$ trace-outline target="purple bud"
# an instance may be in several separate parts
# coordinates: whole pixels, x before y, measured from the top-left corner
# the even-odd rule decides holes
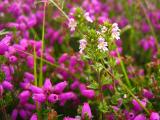
[[[21,109],[20,108],[19,113],[21,117],[21,118],[26,119],[27,115],[27,112],[25,110]]]
[[[3,87],[4,88],[8,90],[13,90],[13,85],[9,82],[7,81],[3,81],[2,85]]]
[[[62,101],[70,100],[74,100],[77,99],[77,95],[73,92],[68,92],[60,94],[59,99]]]
[[[52,63],[56,62],[55,61],[55,59],[50,55],[46,53],[45,56],[46,60]]]
[[[58,63],[60,64],[65,62],[69,57],[67,53],[65,53],[59,58]]]
[[[4,90],[2,85],[0,83],[0,98],[3,94]]]
[[[143,89],[143,96],[149,99],[152,99],[153,97],[153,93],[150,91],[146,89]]]
[[[81,93],[82,95],[90,99],[94,98],[95,94],[94,90],[82,90]]]
[[[61,82],[55,85],[54,88],[54,92],[57,93],[62,93],[64,89],[65,89],[68,84],[65,80],[64,82]]]
[[[78,88],[79,84],[80,84],[78,80],[76,80],[71,84],[70,88],[73,90],[77,88]]]
[[[0,55],[4,55],[5,53],[8,49],[10,40],[11,40],[11,36],[7,36],[3,38],[0,42]]]
[[[44,94],[40,93],[38,94],[34,94],[32,98],[33,98],[33,100],[41,103],[45,102],[46,98],[46,96]]]
[[[43,88],[44,91],[52,91],[52,84],[50,80],[50,79],[47,78],[44,83]]]
[[[42,88],[37,87],[37,86],[32,85],[28,88],[34,93],[43,93],[43,92]]]
[[[135,120],[146,120],[146,119],[145,115],[141,114],[137,115],[134,119]]]
[[[38,118],[37,114],[33,114],[30,119],[31,120],[38,120]]]
[[[31,94],[30,93],[27,89],[26,91],[21,92],[19,95],[20,102],[23,103],[27,102]]]
[[[152,112],[150,116],[150,120],[160,120],[160,117],[158,113],[154,112]]]
[[[13,63],[17,62],[17,57],[13,56],[10,56],[9,59],[9,61]]]
[[[27,59],[27,65],[30,66],[28,67],[32,69],[34,66],[34,60],[33,56],[28,56]]]
[[[11,119],[13,120],[17,120],[18,112],[17,108],[16,110],[15,108],[12,112]]]
[[[50,94],[48,97],[48,101],[52,103],[56,103],[54,102],[58,101],[59,98],[57,94]]]
[[[28,103],[25,103],[24,105],[26,109],[31,110],[31,111],[36,109],[36,105]]]
[[[132,101],[132,105],[133,104],[135,110],[138,111],[142,111],[142,108],[139,104],[134,98]],[[146,107],[146,101],[140,101],[143,106]]]
[[[25,78],[26,78],[31,81],[34,81],[34,75],[28,72],[25,72],[24,74]]]
[[[88,103],[84,103],[82,108],[82,112],[81,115],[82,119],[86,119],[84,118],[87,117],[91,120],[92,119],[92,115],[90,107]]]

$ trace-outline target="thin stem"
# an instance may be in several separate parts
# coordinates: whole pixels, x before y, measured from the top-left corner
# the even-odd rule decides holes
[[[125,84],[123,84],[122,80],[118,79],[115,80],[119,80],[118,81],[122,87],[123,88],[133,97],[144,110],[148,115],[150,114],[148,109],[145,107],[143,105],[132,92]],[[115,79],[114,75],[111,73],[106,69],[105,69],[107,73],[111,76],[112,79]]]
[[[120,58],[120,63],[122,70],[124,74],[127,85],[131,88],[131,84],[126,71],[123,61],[121,59],[120,55],[118,51],[118,48],[116,51],[118,55],[119,60]]]
[[[38,82],[37,81],[37,57],[35,47],[34,45],[34,80],[36,87]]]
[[[40,64],[40,68],[39,81],[39,86],[42,86],[43,82],[43,60],[41,59],[43,59],[44,45],[44,41],[45,27],[45,23],[46,11],[46,7],[47,3],[45,1],[44,4],[44,9],[43,13],[44,11],[43,16],[44,14],[43,19],[42,33],[42,42],[41,55]]]
[[[104,101],[103,100],[103,95],[102,84],[100,71],[97,71],[97,77],[99,85],[99,89],[100,99],[99,103],[100,102]],[[103,113],[100,113],[100,120],[103,120]]]
[[[69,21],[69,18],[67,14],[57,5],[57,3],[52,0],[48,0],[62,13]]]
[[[153,26],[147,14],[147,12],[144,6],[140,0],[137,1],[139,2],[141,7],[143,11],[149,26],[151,30],[151,32],[154,37],[156,41],[156,46],[158,51],[159,51],[159,47],[158,43],[159,45],[157,37],[154,30]],[[146,0],[144,0],[145,2],[146,4]]]

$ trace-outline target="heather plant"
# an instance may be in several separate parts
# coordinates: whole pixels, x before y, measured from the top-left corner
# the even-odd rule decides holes
[[[114,0],[86,0],[82,1],[78,0],[44,0],[40,1],[32,0],[2,0],[0,3],[0,90],[0,119],[5,120],[96,120],[160,120],[159,111],[160,107],[159,100],[159,71],[159,22],[160,16],[158,0],[148,1],[150,0],[127,0],[122,0],[118,1]]]

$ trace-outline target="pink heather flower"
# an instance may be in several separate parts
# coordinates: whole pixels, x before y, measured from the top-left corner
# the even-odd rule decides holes
[[[137,115],[134,119],[135,120],[146,120],[146,119],[145,115],[141,114]]]
[[[45,92],[52,91],[52,87],[53,89],[52,84],[50,80],[50,79],[47,78],[44,83],[43,88],[43,89]]]
[[[27,63],[28,67],[32,69],[34,66],[34,60],[33,56],[28,56],[27,59]]]
[[[70,18],[69,21],[68,28],[69,26],[71,33],[73,30],[74,32],[77,25],[77,22],[72,18]]]
[[[38,120],[38,118],[37,114],[33,114],[30,119],[31,120]]]
[[[40,94],[34,94],[32,98],[33,98],[33,100],[41,103],[45,102],[46,98],[46,96],[42,93],[38,93]]]
[[[119,40],[120,38],[120,30],[117,23],[113,23],[112,28],[112,36],[114,39]]]
[[[30,93],[27,89],[26,91],[21,92],[18,97],[19,97],[21,103],[23,103],[27,102],[31,94]]]
[[[76,117],[74,118],[70,117],[66,117],[62,120],[81,120],[81,118]]]
[[[95,94],[94,90],[82,90],[81,93],[82,95],[90,99],[94,98]]]
[[[16,110],[15,108],[12,112],[11,117],[12,120],[17,120],[18,112],[17,108]]]
[[[152,112],[150,116],[150,120],[160,120],[160,117],[158,113],[154,112]]]
[[[138,111],[142,111],[142,108],[139,104],[134,98],[132,101],[133,107],[134,105],[134,110]],[[143,106],[146,107],[146,104],[148,102],[144,99],[140,101]]]
[[[0,42],[0,55],[4,55],[7,50],[8,50],[11,38],[11,36],[7,36],[3,38]]]
[[[98,39],[98,49],[102,50],[103,51],[108,51],[108,47],[107,49],[108,44],[109,43],[105,42],[105,39],[101,37],[99,38]]]
[[[58,61],[59,64],[64,63],[67,59],[68,61],[69,55],[67,53],[64,53],[58,60]]]
[[[59,99],[58,95],[56,94],[51,94],[48,96],[48,100],[50,103],[54,103],[58,101]]]
[[[3,81],[2,85],[3,87],[4,88],[8,90],[13,90],[13,85],[9,82],[7,81]]]
[[[84,16],[87,21],[92,23],[93,21],[94,20],[90,17],[89,12],[86,12],[84,15]]]
[[[34,93],[43,93],[43,90],[40,88],[36,86],[32,85],[28,87],[30,88],[29,89]]]
[[[13,63],[17,62],[17,57],[15,56],[10,56],[9,59],[10,62]]]
[[[152,92],[146,89],[143,89],[143,96],[149,99],[152,99],[154,97]]]
[[[65,88],[66,88],[68,84],[65,80],[64,82],[57,83],[54,87],[55,88],[53,88],[55,93],[62,93]]]
[[[90,107],[88,103],[84,103],[82,109],[82,111],[81,115],[82,119],[85,119],[85,117],[88,117],[89,119],[90,120],[92,119],[92,115]]]
[[[20,109],[19,112],[19,114],[22,119],[26,119],[27,117],[27,113],[24,109]]]
[[[26,79],[33,82],[34,80],[34,75],[28,72],[25,72],[24,75],[25,79]]]
[[[80,54],[82,54],[84,49],[86,48],[87,42],[85,39],[81,39],[79,42],[80,44],[79,49],[80,49],[79,53],[80,51]]]
[[[4,90],[2,85],[0,83],[0,98],[3,94]]]

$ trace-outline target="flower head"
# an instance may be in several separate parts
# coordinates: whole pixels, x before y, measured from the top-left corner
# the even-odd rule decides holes
[[[108,47],[107,49],[108,44],[109,43],[105,42],[105,39],[101,37],[98,39],[98,49],[102,50],[103,51],[108,51]]]
[[[70,18],[69,21],[68,27],[69,27],[71,31],[75,31],[76,25],[77,27],[77,22],[72,18]]]
[[[94,20],[90,17],[89,12],[86,12],[84,15],[84,16],[87,21],[92,23],[93,21]]]
[[[120,30],[117,23],[114,23],[112,26],[112,37],[117,40],[121,39],[120,38]]]
[[[85,39],[82,39],[79,41],[80,45],[79,47],[80,51],[78,51],[82,54],[84,49],[86,48],[87,42]]]
[[[87,118],[88,116],[89,120],[92,118],[92,115],[90,107],[88,103],[84,103],[82,109],[82,111],[81,116],[83,120],[86,116]]]

